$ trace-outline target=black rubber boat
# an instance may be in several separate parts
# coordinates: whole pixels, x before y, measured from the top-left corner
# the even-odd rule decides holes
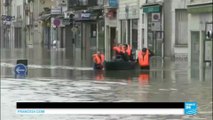
[[[104,65],[104,69],[107,70],[133,70],[137,67],[137,63],[133,61],[105,61]]]

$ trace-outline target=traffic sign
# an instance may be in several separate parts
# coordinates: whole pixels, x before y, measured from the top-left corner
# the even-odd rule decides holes
[[[26,76],[27,74],[27,67],[23,64],[17,64],[15,68],[15,74],[21,76]]]
[[[56,27],[58,27],[60,24],[60,20],[58,19],[54,19],[54,21],[53,22]]]

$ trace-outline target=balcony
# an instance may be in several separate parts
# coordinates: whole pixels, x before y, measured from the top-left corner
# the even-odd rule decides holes
[[[5,6],[9,6],[11,4],[11,0],[3,0],[3,5]]]
[[[98,4],[98,0],[68,0],[68,5],[70,9],[78,10],[83,9],[85,9],[89,7],[97,6]]]

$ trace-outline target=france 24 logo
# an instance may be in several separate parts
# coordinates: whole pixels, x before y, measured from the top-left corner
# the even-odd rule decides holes
[[[185,102],[184,107],[184,111],[185,115],[196,115],[197,113],[197,103],[195,102]]]

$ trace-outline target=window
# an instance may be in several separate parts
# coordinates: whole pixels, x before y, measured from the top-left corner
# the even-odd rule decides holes
[[[132,22],[132,47],[135,51],[137,49],[138,41],[138,20],[137,19],[133,19]]]
[[[184,46],[182,45],[186,46],[188,43],[187,36],[188,30],[187,32],[188,28],[188,17],[187,10],[185,9],[176,9],[175,14],[176,12],[176,17],[175,21],[176,19],[175,24],[176,24],[175,31],[175,45],[177,46],[181,45]]]
[[[91,24],[91,38],[93,38],[97,36],[96,25],[97,24]]]

